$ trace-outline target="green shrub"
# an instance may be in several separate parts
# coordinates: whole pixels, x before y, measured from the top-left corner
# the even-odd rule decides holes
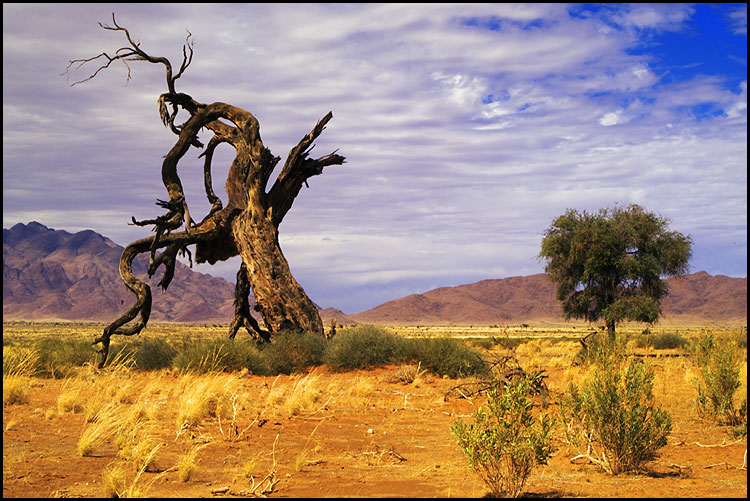
[[[330,340],[324,354],[324,362],[333,369],[339,371],[370,368],[397,362],[403,339],[379,327],[365,325],[343,329]]]
[[[277,334],[272,336],[270,345],[262,346],[261,354],[267,366],[267,370],[270,375],[283,374],[289,374],[302,371],[307,368],[323,364],[323,355],[326,348],[326,338],[316,334],[290,331]]]
[[[471,469],[479,474],[490,489],[493,496],[500,497],[518,497],[531,471],[536,465],[545,464],[554,451],[550,443],[550,435],[555,422],[542,411],[535,420],[531,412],[533,404],[529,399],[529,392],[535,381],[529,377],[519,380],[515,384],[505,383],[500,390],[489,391],[486,407],[481,405],[472,415],[474,422],[468,425],[462,421],[456,421],[450,428],[458,437],[458,444],[468,461]]]
[[[67,339],[47,338],[36,342],[36,348],[39,354],[38,369],[39,367],[38,375],[44,377],[63,378],[68,377],[75,368],[83,366],[84,364],[94,362],[94,357],[95,353],[91,345],[91,341],[80,339]]]
[[[478,352],[468,346],[461,340],[450,338],[416,338],[403,341],[401,350],[402,356],[405,360],[415,363],[420,363],[423,368],[434,374],[441,376],[447,376],[451,378],[464,377],[472,375],[484,375],[488,373],[488,368]]]
[[[741,385],[740,377],[742,362],[739,348],[736,343],[729,339],[715,340],[710,332],[697,341],[696,360],[700,365],[701,381],[696,380],[698,395],[696,401],[696,405],[699,415],[714,417],[720,424],[735,426],[740,426],[744,423],[745,431],[747,419],[746,400],[738,405],[735,404],[735,394]]]
[[[469,341],[472,346],[487,349],[489,349],[498,344],[499,344],[495,338],[491,337],[484,337],[480,338],[474,338]]]
[[[177,346],[168,339],[164,338],[142,337],[139,336],[128,339],[125,343],[119,343],[112,348],[111,356],[114,357],[118,353],[125,351],[129,352],[136,369],[146,371],[163,369],[171,367],[174,359],[178,352]]]
[[[585,380],[582,389],[571,383],[559,406],[568,441],[583,456],[602,467],[607,473],[616,474],[637,470],[646,462],[655,458],[659,449],[666,445],[671,428],[671,416],[660,407],[654,406],[653,387],[654,372],[646,363],[632,359],[627,366],[610,365],[598,368],[592,378]]]
[[[618,366],[624,361],[625,357],[626,337],[618,334],[613,341],[605,332],[597,332],[585,339],[585,344],[576,356],[574,362],[584,366],[593,365],[600,367]]]
[[[655,350],[668,349],[674,349],[683,348],[688,345],[688,339],[675,332],[666,332],[668,333],[652,334],[649,336],[638,336],[636,344],[637,347],[646,347],[649,343]]]

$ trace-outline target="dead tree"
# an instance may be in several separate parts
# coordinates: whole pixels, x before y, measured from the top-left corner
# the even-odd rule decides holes
[[[134,276],[131,263],[138,254],[150,253],[148,273],[151,277],[162,264],[165,272],[158,286],[166,290],[174,275],[177,254],[192,256],[187,246],[195,244],[195,262],[213,264],[239,254],[242,259],[235,291],[235,317],[230,327],[230,338],[243,326],[260,341],[268,341],[270,336],[283,330],[296,330],[324,334],[323,325],[316,307],[292,275],[278,242],[278,228],[302,187],[310,177],[321,174],[326,166],[344,164],[345,158],[335,152],[315,159],[308,156],[313,144],[333,116],[330,112],[291,150],[274,184],[268,189],[269,178],[280,159],[262,144],[258,120],[249,111],[221,102],[206,104],[194,100],[190,95],[176,92],[175,84],[192,62],[193,44],[189,31],[184,45],[182,65],[175,74],[169,59],[148,55],[131,36],[129,31],[118,24],[113,13],[111,26],[99,23],[102,29],[123,33],[128,43],[111,56],[104,52],[92,58],[72,60],[65,73],[91,63],[100,64],[90,76],[71,85],[88,81],[115,62],[124,63],[130,76],[129,62],[140,61],[164,65],[166,72],[167,92],[159,95],[158,104],[162,122],[179,138],[163,159],[161,173],[169,198],[156,203],[167,211],[154,219],[139,221],[132,217],[132,224],[143,226],[153,225],[155,235],[135,241],[126,247],[120,259],[119,270],[124,283],[137,296],[133,306],[104,329],[93,345],[101,344],[100,368],[106,363],[111,335],[136,335],[146,326],[151,312],[152,297],[149,285]],[[192,147],[203,148],[205,192],[212,209],[200,222],[192,220],[177,171],[178,163]],[[212,189],[211,166],[214,150],[224,142],[234,148],[236,155],[230,167],[226,184],[227,200],[226,207]],[[250,287],[255,297],[257,310],[263,319],[265,329],[251,316],[248,298]],[[214,134],[205,147],[197,137],[202,128]],[[179,111],[187,112],[189,116],[182,124],[175,123]]]

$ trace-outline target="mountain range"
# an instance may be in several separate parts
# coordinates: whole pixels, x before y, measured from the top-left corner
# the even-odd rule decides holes
[[[7,320],[76,320],[113,321],[133,303],[134,295],[128,291],[120,279],[118,265],[123,248],[102,235],[90,230],[73,233],[51,229],[37,222],[20,223],[3,230],[3,317]],[[454,287],[443,287],[393,300],[366,311],[348,315],[334,308],[320,310],[325,325],[334,319],[341,324],[362,323],[385,324],[512,324],[536,322],[557,323],[562,322],[562,309],[555,297],[555,285],[544,274],[491,279]],[[140,254],[133,263],[136,275],[150,284],[154,296],[151,319],[159,321],[226,323],[232,320],[234,284],[224,279],[196,272],[178,261],[174,279],[165,293],[157,285],[162,270],[152,279],[145,279],[148,257]],[[684,277],[666,279],[670,294],[662,300],[663,313],[659,322],[689,324],[720,323],[746,325],[747,311],[747,278],[736,278],[699,272]]]
[[[20,223],[3,231],[3,319],[34,320],[44,319],[114,321],[135,302],[135,296],[124,285],[119,274],[119,260],[124,248],[94,231],[87,230],[72,234],[63,230],[53,230],[37,222],[26,225]],[[162,291],[158,285],[163,269],[158,270],[153,279],[147,279],[148,255],[138,255],[133,264],[134,274],[150,284],[153,297],[151,320],[164,321],[217,323],[231,321],[233,314],[234,285],[227,280],[192,271],[188,266],[177,261],[174,278],[167,291]]]

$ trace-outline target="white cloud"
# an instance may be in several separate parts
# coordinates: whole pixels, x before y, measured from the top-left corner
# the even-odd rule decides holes
[[[621,111],[611,112],[604,115],[599,119],[599,123],[603,126],[609,126],[616,125],[621,123]]]

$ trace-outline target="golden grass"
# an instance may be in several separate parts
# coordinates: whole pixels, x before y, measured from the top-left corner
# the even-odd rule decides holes
[[[77,444],[77,450],[79,455],[83,457],[91,456],[98,447],[105,443],[112,433],[113,423],[107,419],[100,419],[96,422],[92,423],[85,427]]]
[[[313,412],[318,408],[324,392],[320,386],[320,376],[311,372],[295,381],[293,385],[290,393],[283,402],[281,408],[284,415],[288,417],[305,413]]]
[[[29,403],[29,396],[31,384],[31,380],[29,377],[19,376],[3,376],[3,405],[20,405]]]
[[[31,378],[35,373],[39,355],[35,350],[29,348],[10,346],[3,346],[3,405],[20,405],[29,403],[29,396],[31,384]]]
[[[3,376],[26,377],[30,377],[34,375],[39,359],[39,354],[34,348],[11,346],[3,346]]]
[[[198,464],[197,457],[199,452],[209,444],[199,444],[194,446],[184,454],[179,457],[175,468],[180,482],[186,482],[190,480],[197,468]]]
[[[183,377],[182,388],[179,395],[180,403],[176,418],[177,430],[182,430],[194,426],[207,417],[216,417],[224,419],[231,417],[233,413],[232,399],[238,390],[242,383],[238,377],[230,374],[216,374],[204,376],[188,375]]]
[[[127,488],[128,474],[128,470],[123,462],[112,465],[108,465],[105,470],[102,477],[102,493],[103,497],[108,498],[122,497]]]

